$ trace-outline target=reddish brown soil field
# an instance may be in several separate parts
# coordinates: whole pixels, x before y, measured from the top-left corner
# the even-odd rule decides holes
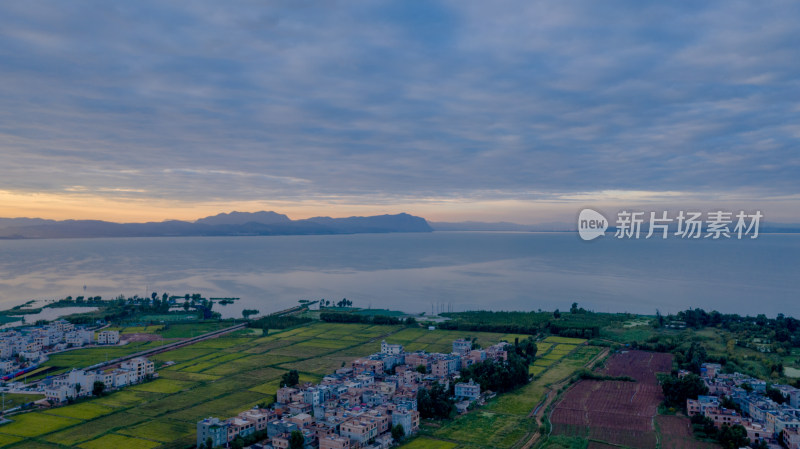
[[[124,334],[120,336],[121,340],[128,342],[134,342],[153,341],[160,340],[161,336],[156,334],[144,333],[132,333],[130,334]]]
[[[656,422],[660,430],[662,441],[662,449],[719,449],[718,445],[695,440],[692,435],[690,426],[690,422],[688,418],[676,416],[665,416],[661,415],[656,417]]]
[[[554,433],[587,438],[612,444],[644,449],[654,448],[657,444],[657,437],[653,423],[653,419],[657,412],[658,405],[663,399],[656,373],[670,371],[672,362],[670,354],[651,353],[639,351],[630,351],[611,355],[602,373],[612,376],[628,376],[637,380],[636,382],[583,380],[576,384],[565,394],[552,413],[551,418]]]

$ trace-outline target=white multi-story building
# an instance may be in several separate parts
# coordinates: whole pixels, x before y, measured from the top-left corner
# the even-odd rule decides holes
[[[67,345],[75,346],[79,347],[84,345],[84,339],[82,335],[75,331],[72,331],[65,334],[65,338],[64,340]]]
[[[119,341],[119,331],[111,331],[108,330],[104,331],[98,332],[96,337],[98,344],[117,344]]]
[[[120,368],[112,371],[88,371],[74,369],[68,373],[58,377],[53,380],[50,387],[45,390],[47,399],[56,402],[62,402],[70,398],[76,398],[91,395],[94,387],[94,383],[98,381],[103,383],[107,389],[115,389],[141,382],[149,375],[154,374],[154,363],[142,357],[140,357],[121,364]]]
[[[42,351],[24,351],[18,354],[28,363],[33,364],[38,364],[42,358]]]
[[[50,346],[50,338],[48,334],[43,332],[35,334],[34,339],[41,347],[45,347]]]
[[[480,398],[480,385],[475,383],[473,379],[470,379],[470,381],[466,383],[459,383],[455,384],[454,393],[456,397],[461,397],[473,400]]]
[[[462,339],[458,339],[453,342],[452,347],[453,352],[460,355],[464,355],[468,353],[472,348],[472,343],[470,340]]]
[[[134,377],[136,382],[143,380],[146,376],[154,373],[154,363],[143,357],[137,357],[121,364],[121,370],[129,372]]]
[[[82,327],[77,327],[63,320],[60,320],[43,326],[25,327],[15,330],[0,332],[0,359],[8,359],[23,353],[47,352],[47,348],[53,348],[50,350],[61,350],[68,345],[77,346],[92,343],[93,339],[93,332]]]
[[[30,338],[25,341],[25,343],[21,349],[20,352],[24,351],[27,352],[36,352],[41,351],[42,347],[42,345],[34,339]]]
[[[403,351],[403,346],[399,344],[388,344],[384,339],[381,343],[381,353],[385,354],[394,355],[400,355]]]
[[[5,374],[11,371],[13,371],[12,370],[14,366],[14,362],[10,360],[4,360],[0,361],[0,374]]]
[[[70,323],[65,320],[57,320],[50,324],[55,328],[55,329],[63,333],[71,331],[76,327],[71,323]]]

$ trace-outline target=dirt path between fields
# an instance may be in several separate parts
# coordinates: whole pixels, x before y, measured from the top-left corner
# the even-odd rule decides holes
[[[544,414],[548,408],[556,398],[560,389],[569,383],[571,375],[551,385],[548,390],[545,397],[531,412],[527,417],[534,418],[537,430],[531,436],[520,449],[529,449],[539,442],[542,436],[539,430],[543,423]],[[607,356],[610,352],[610,348],[605,348],[590,360],[584,364],[584,368],[589,368],[594,365],[597,361]]]

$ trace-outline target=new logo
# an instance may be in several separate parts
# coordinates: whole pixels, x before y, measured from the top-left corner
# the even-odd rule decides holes
[[[607,219],[600,213],[591,209],[583,209],[580,213],[578,219],[578,230],[580,238],[586,241],[593,240],[604,235],[604,233],[607,229],[609,224]]]

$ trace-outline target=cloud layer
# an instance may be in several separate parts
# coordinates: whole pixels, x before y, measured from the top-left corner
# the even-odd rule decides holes
[[[358,204],[438,200],[567,200],[597,191],[691,192],[709,197],[774,198],[800,195],[800,4],[792,1],[761,3],[733,0],[705,2],[488,2],[459,0],[438,2],[202,2],[13,2],[0,4],[0,192],[95,195],[102,198],[196,201],[336,201],[339,197]]]

